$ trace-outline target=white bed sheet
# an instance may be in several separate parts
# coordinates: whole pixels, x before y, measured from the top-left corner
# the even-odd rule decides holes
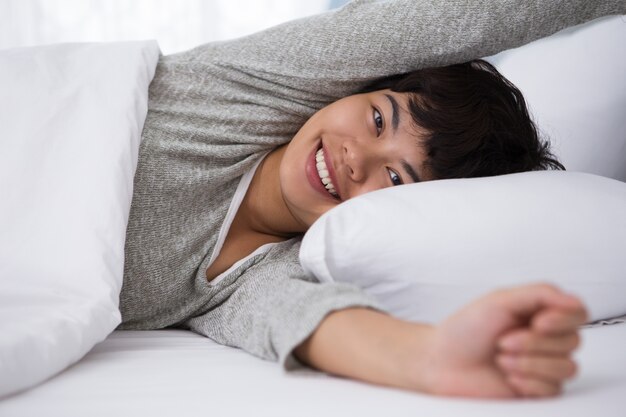
[[[567,384],[563,396],[554,399],[493,401],[458,399],[431,396],[372,385],[331,376],[308,369],[287,374],[276,364],[255,358],[240,350],[219,345],[208,339],[183,330],[139,331],[115,331],[78,363],[59,375],[35,388],[0,401],[0,416],[79,416],[148,415],[152,417],[179,415],[278,416],[399,416],[416,415],[425,416],[538,417],[549,416],[588,417],[596,413],[603,417],[623,417],[626,413],[626,323],[582,329],[582,347],[575,353],[581,367],[578,378]]]

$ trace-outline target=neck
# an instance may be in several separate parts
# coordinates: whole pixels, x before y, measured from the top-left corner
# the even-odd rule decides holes
[[[306,231],[306,226],[293,215],[284,201],[280,185],[279,169],[282,158],[286,149],[286,144],[270,152],[257,168],[241,206],[247,224],[250,229],[256,232],[283,238],[290,238]]]

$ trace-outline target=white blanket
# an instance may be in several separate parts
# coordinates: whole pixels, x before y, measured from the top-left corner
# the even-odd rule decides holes
[[[97,343],[103,340],[120,322],[118,299],[123,277],[124,241],[141,132],[147,111],[148,86],[153,77],[159,52],[155,41],[106,44],[66,44],[0,51],[0,224],[0,397],[43,381],[80,359]]]

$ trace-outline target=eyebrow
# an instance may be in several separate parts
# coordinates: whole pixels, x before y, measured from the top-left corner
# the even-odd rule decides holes
[[[420,179],[418,175],[411,165],[407,163],[407,161],[403,160],[401,162],[403,167],[408,174],[415,183],[420,182]]]
[[[392,107],[392,126],[395,134],[399,125],[400,121],[399,110],[399,106],[397,102],[394,97],[388,94],[385,94],[386,98],[389,100]]]
[[[384,94],[391,104],[392,110],[392,126],[395,135],[400,122],[400,116],[399,107],[398,103],[394,97],[388,94]],[[401,163],[404,169],[412,179],[414,183],[420,182],[420,179],[417,173],[409,163],[405,160],[401,160]]]

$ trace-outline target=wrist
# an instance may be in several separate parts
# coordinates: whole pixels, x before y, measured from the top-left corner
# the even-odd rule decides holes
[[[433,367],[436,333],[436,327],[431,325],[421,323],[407,322],[411,331],[407,331],[406,340],[402,345],[404,347],[398,356],[398,381],[402,381],[402,387],[414,391],[429,393],[433,393]]]

